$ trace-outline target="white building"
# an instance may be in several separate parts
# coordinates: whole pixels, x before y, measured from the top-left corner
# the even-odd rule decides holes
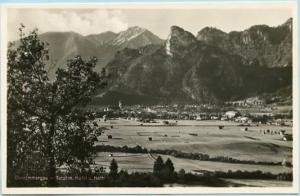
[[[229,119],[231,119],[237,116],[238,114],[238,112],[236,111],[227,111],[225,114],[225,116]]]

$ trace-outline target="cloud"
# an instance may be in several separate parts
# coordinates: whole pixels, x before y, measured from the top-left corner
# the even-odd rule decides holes
[[[73,31],[83,35],[100,33],[106,31],[110,31],[119,32],[126,29],[130,26],[139,26],[148,29],[162,38],[166,39],[169,33],[170,26],[175,25],[179,26],[195,34],[200,30],[206,26],[210,26],[218,28],[226,32],[233,31],[239,31],[244,30],[252,25],[263,24],[274,26],[280,25],[293,15],[291,8],[268,8],[258,9],[243,7],[238,9],[234,8],[230,9],[198,9],[198,8],[186,10],[187,9],[155,9],[151,8],[143,9],[128,9],[124,8],[118,9],[114,8],[110,9],[96,8],[91,9],[79,8],[78,9],[62,7],[57,9],[49,8],[40,9],[36,8],[20,8],[8,9],[8,40],[13,40],[18,39],[18,29],[21,22],[30,30],[38,28],[40,33],[51,31]]]
[[[21,22],[30,30],[38,28],[40,33],[51,31],[73,31],[82,34],[82,35],[95,34],[105,31],[113,31],[118,32],[124,30],[128,28],[128,24],[124,20],[123,14],[121,10],[115,10],[93,9],[83,10],[66,9],[60,10],[56,9],[52,10],[32,9],[8,9],[8,40],[14,40],[18,38],[18,29]]]

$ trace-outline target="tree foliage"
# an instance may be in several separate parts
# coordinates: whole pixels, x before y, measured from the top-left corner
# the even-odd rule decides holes
[[[8,154],[7,164],[8,166],[8,181],[10,182],[16,177],[29,170],[30,166],[39,165],[42,169],[42,173],[48,177],[48,186],[56,186],[56,169],[63,165],[67,165],[69,169],[75,169],[83,173],[92,161],[92,157],[93,151],[92,146],[97,136],[101,133],[101,128],[95,124],[93,115],[80,111],[78,106],[83,106],[89,102],[92,95],[98,88],[103,86],[104,78],[92,70],[96,64],[96,59],[92,58],[86,61],[79,56],[77,56],[66,63],[65,69],[58,69],[56,73],[56,79],[52,82],[47,75],[47,70],[52,66],[49,60],[49,45],[41,41],[38,36],[36,29],[27,35],[24,34],[24,25],[20,29],[20,40],[14,43],[10,43],[7,54],[8,60],[8,70],[7,74],[8,88],[7,106],[8,114],[7,118]]]
[[[163,160],[161,156],[158,156],[154,163],[153,169],[153,173],[158,176],[160,175],[162,170],[164,166]]]
[[[165,163],[160,155],[158,157],[154,163],[153,172],[153,174],[159,178],[161,180],[167,182],[172,182],[175,178],[175,170],[174,166],[172,162],[169,158],[168,158]]]
[[[110,169],[109,176],[113,178],[113,179],[117,177],[118,173],[118,166],[116,161],[115,160],[114,158],[111,162],[109,169]]]
[[[165,163],[165,167],[168,171],[170,173],[174,173],[175,169],[174,168],[173,162],[168,158]]]

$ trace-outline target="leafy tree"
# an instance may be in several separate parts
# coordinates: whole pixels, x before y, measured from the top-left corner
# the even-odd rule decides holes
[[[164,167],[168,170],[169,173],[174,173],[174,166],[171,160],[168,158],[165,163]]]
[[[161,174],[163,167],[164,169],[164,164],[163,160],[161,156],[158,156],[158,157],[154,163],[153,170],[154,175],[160,176],[159,175]]]
[[[7,100],[7,108],[8,112],[7,121],[8,134],[7,147],[8,182],[18,175],[22,175],[29,165],[33,165],[37,160],[30,160],[38,153],[44,173],[47,177],[47,186],[56,186],[56,168],[64,164],[74,167],[83,168],[88,167],[91,160],[93,139],[101,132],[100,128],[92,122],[94,116],[79,111],[79,106],[83,106],[88,103],[95,90],[104,85],[104,78],[98,75],[93,69],[96,64],[96,59],[93,58],[87,61],[78,56],[70,60],[66,63],[65,69],[58,69],[56,73],[56,77],[54,81],[50,80],[47,75],[47,69],[53,66],[49,61],[48,45],[39,40],[36,29],[27,35],[24,34],[24,25],[20,29],[20,40],[14,44],[10,44],[8,49],[7,78],[8,83]]]
[[[165,180],[168,181],[173,181],[175,176],[175,172],[173,171],[175,171],[174,166],[171,160],[168,158],[165,163],[164,166],[162,174],[163,172],[163,175],[162,175]]]
[[[117,177],[118,173],[118,166],[116,161],[115,160],[114,158],[111,162],[109,169],[110,169],[109,176],[110,176],[114,179]]]
[[[186,172],[185,171],[184,169],[180,169],[178,173],[180,177],[181,176],[184,176]]]

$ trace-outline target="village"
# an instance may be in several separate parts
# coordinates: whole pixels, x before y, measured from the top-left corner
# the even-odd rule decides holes
[[[292,111],[291,107],[287,106],[266,105],[263,101],[256,97],[243,100],[244,101],[227,102],[223,105],[202,104],[200,105],[182,105],[178,104],[170,105],[158,105],[150,106],[136,105],[126,106],[120,100],[116,105],[105,107],[95,107],[89,108],[99,119],[103,119],[103,121],[119,119],[124,119],[134,121],[140,126],[152,124],[153,125],[164,125],[173,126],[180,125],[179,121],[206,121],[211,122],[226,121],[235,123],[238,126],[244,127],[243,130],[247,131],[250,126],[268,125],[273,126],[282,127],[282,130],[278,131],[269,130],[269,129],[259,131],[263,134],[280,134],[283,140],[292,140],[292,136],[290,133],[286,133],[284,127],[292,127],[293,123],[292,118]],[[223,129],[221,125],[219,129]]]
[[[226,105],[220,106],[207,104],[197,105],[167,105],[145,106],[139,105],[127,106],[120,101],[115,105],[94,110],[99,125],[106,128],[95,143],[99,152],[95,161],[96,167],[107,168],[110,161],[114,158],[118,163],[120,168],[130,172],[147,172],[152,170],[151,162],[159,155],[172,160],[176,166],[175,170],[179,171],[182,167],[187,171],[198,175],[205,175],[212,172],[243,171],[252,172],[258,170],[273,173],[282,173],[292,171],[292,143],[293,137],[291,112],[287,106],[283,107],[274,105],[247,104],[234,107]]]

